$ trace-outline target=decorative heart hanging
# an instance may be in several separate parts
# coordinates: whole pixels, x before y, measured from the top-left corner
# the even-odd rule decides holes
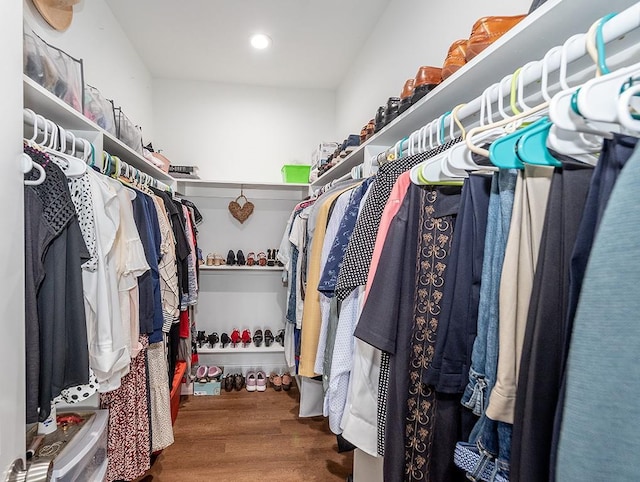
[[[228,207],[231,214],[236,219],[241,223],[243,223],[250,217],[254,210],[254,204],[252,203],[242,194],[234,200],[230,202]],[[241,206],[238,202],[240,199],[244,199],[244,204]]]

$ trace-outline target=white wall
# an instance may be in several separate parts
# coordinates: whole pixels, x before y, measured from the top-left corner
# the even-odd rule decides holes
[[[329,90],[311,89],[277,88],[206,82],[158,79],[153,82],[154,125],[157,140],[153,148],[160,149],[176,165],[198,165],[202,179],[232,181],[281,182],[281,165],[296,163],[309,164],[312,149],[319,141],[335,139],[335,93]]]
[[[34,31],[47,42],[65,51],[74,57],[83,59],[85,82],[99,89],[104,96],[115,101],[116,106],[121,106],[125,114],[136,124],[142,126],[145,141],[153,138],[152,94],[151,75],[104,0],[81,0],[74,8],[73,22],[66,32],[57,32],[48,25],[38,13],[31,0],[24,0],[24,18]]]
[[[427,2],[422,0],[391,0],[386,10],[337,90],[337,136],[341,139],[350,133],[359,134],[360,130],[375,114],[378,107],[385,104],[388,97],[399,96],[405,81],[414,76],[422,65],[441,66],[451,43],[457,39],[468,38],[474,23],[478,18],[488,15],[511,15],[527,13],[532,0],[493,0],[489,2],[468,0]]]

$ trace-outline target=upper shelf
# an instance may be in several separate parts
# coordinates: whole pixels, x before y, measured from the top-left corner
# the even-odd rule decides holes
[[[268,182],[264,183],[236,181],[220,181],[212,180],[190,179],[176,178],[179,187],[183,186],[188,187],[209,188],[254,189],[258,190],[297,191],[305,191],[309,189],[309,184],[290,183],[272,183]]]
[[[483,90],[530,61],[542,58],[550,48],[562,44],[571,36],[577,33],[585,33],[595,20],[609,13],[621,11],[635,4],[633,0],[611,0],[604,2],[593,2],[581,0],[549,0],[541,6],[472,60],[379,132],[370,138],[342,161],[312,183],[312,187],[318,187],[346,174],[355,166],[363,162],[366,145],[389,147],[444,113],[453,109],[456,105],[467,102],[479,96]]]
[[[72,130],[96,132],[102,134],[104,150],[113,155],[120,157],[123,161],[155,178],[168,184],[173,184],[175,180],[171,176],[150,163],[142,156],[128,146],[93,122],[25,75],[23,77],[24,107],[28,108],[50,120],[57,123],[63,128]]]
[[[279,266],[260,266],[256,265],[250,266],[230,266],[226,265],[214,266],[202,265],[198,268],[202,271],[207,271],[211,272],[220,271],[232,272],[237,271],[268,272],[282,272],[284,268]]]

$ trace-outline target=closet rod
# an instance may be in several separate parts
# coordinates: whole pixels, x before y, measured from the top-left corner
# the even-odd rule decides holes
[[[640,2],[621,12],[606,22],[602,28],[603,38],[605,44],[622,37],[640,26]],[[568,64],[575,61],[588,54],[585,42],[573,42],[567,49],[566,59]],[[461,120],[472,116],[480,112],[482,100],[482,95],[472,100],[459,110],[458,117]],[[527,86],[533,83],[541,80],[542,75],[541,71],[535,71],[532,69],[521,72],[523,84]],[[549,60],[549,72],[554,72],[560,69],[561,63],[560,56],[556,56]],[[487,97],[494,103],[498,101],[498,89],[493,89]],[[499,82],[493,85],[497,86]]]

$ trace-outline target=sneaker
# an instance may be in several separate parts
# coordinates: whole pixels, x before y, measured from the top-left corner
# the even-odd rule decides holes
[[[256,373],[254,372],[248,372],[246,378],[246,389],[248,392],[252,392],[256,391],[257,386]]]
[[[262,392],[266,391],[267,385],[266,374],[262,371],[258,371],[255,375],[255,384],[256,389],[258,392]],[[249,383],[248,377],[247,376],[247,386]]]

